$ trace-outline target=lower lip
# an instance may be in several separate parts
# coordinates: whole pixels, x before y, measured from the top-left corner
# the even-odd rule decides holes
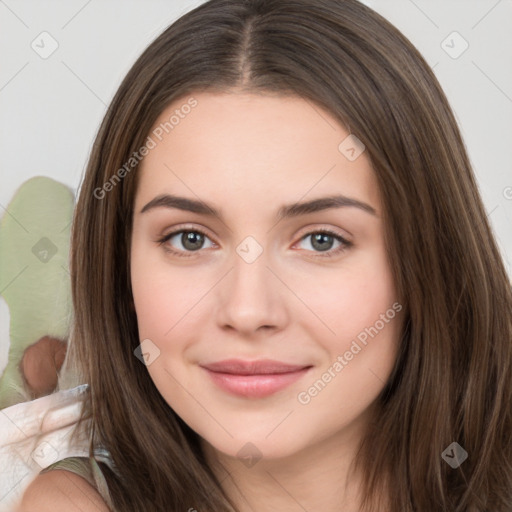
[[[239,375],[214,372],[206,368],[204,368],[210,376],[214,383],[222,389],[233,394],[249,398],[263,398],[271,395],[287,387],[305,375],[311,367],[306,368],[293,372],[277,374]]]

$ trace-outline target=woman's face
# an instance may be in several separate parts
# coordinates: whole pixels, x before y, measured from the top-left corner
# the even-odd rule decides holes
[[[155,386],[174,411],[215,449],[229,456],[285,457],[318,443],[354,439],[361,434],[372,404],[389,377],[396,358],[401,315],[385,250],[382,210],[376,179],[363,147],[326,111],[298,97],[200,93],[172,103],[162,114],[153,127],[141,167],[135,203],[131,256],[131,278],[143,358]],[[248,375],[233,365],[214,372],[203,366],[235,358],[247,362],[269,359],[306,369],[277,374],[278,368],[246,368]],[[335,207],[323,199],[334,198]]]

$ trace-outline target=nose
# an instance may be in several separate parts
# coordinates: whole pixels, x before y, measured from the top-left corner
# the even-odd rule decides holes
[[[265,251],[252,261],[244,255],[234,254],[231,268],[220,284],[216,303],[217,309],[216,313],[218,326],[224,330],[234,330],[246,337],[252,336],[259,331],[279,330],[283,329],[288,319],[286,304],[286,295],[291,293],[276,276],[276,270],[269,266],[270,262]]]

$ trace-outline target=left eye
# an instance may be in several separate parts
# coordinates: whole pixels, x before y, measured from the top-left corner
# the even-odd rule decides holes
[[[203,248],[205,240],[210,240],[211,248],[214,244],[206,234],[200,230],[185,230],[175,231],[158,240],[159,245],[163,245],[166,251],[181,257],[190,257],[192,252],[196,252]],[[331,256],[339,253],[350,247],[352,243],[336,233],[325,230],[311,232],[303,236],[300,240],[301,243],[311,237],[310,245],[314,252],[324,253],[317,256]],[[181,244],[181,248],[177,250],[173,248],[173,239],[175,239]],[[337,248],[332,249],[332,245],[336,240],[339,244]]]
[[[320,256],[330,256],[334,254],[337,254],[351,246],[351,243],[339,235],[329,231],[317,231],[306,234],[300,241],[311,239],[309,245],[318,251],[324,253]],[[336,248],[332,249],[333,241],[337,241],[339,244]]]
[[[178,251],[164,247],[168,251],[176,254],[180,256],[189,256],[182,253],[185,252],[195,252],[202,248],[205,238],[209,240],[206,234],[198,230],[183,230],[179,231],[176,231],[167,235],[158,242],[162,244],[170,242],[177,237],[183,248]]]

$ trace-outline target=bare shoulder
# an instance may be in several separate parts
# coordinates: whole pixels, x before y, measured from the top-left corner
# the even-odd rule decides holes
[[[65,470],[57,469],[39,475],[31,482],[24,493],[20,507],[16,512],[109,512],[109,509],[96,489],[90,485],[88,481],[75,473]]]

